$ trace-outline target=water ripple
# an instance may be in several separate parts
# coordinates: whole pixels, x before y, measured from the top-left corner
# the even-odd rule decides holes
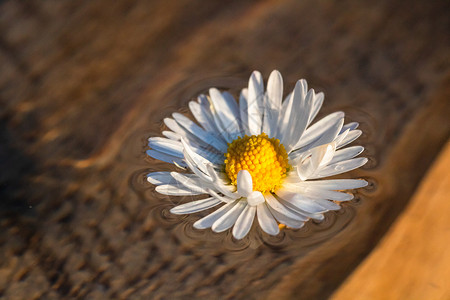
[[[150,207],[151,211],[149,217],[154,219],[159,226],[169,231],[174,238],[186,249],[195,249],[209,254],[225,250],[238,253],[248,251],[252,251],[261,247],[267,247],[277,251],[293,246],[306,248],[325,242],[343,230],[352,220],[356,216],[358,206],[377,191],[378,181],[372,177],[364,177],[370,184],[365,188],[354,191],[355,198],[347,203],[342,203],[342,210],[326,213],[324,221],[308,221],[302,229],[293,229],[285,228],[276,236],[271,236],[265,233],[260,229],[256,218],[250,233],[243,239],[238,241],[233,238],[230,230],[222,233],[215,233],[210,230],[198,230],[193,227],[193,223],[200,218],[213,211],[214,209],[196,214],[187,216],[172,215],[169,209],[178,204],[197,199],[200,197],[170,197],[156,193],[153,185],[147,182],[147,174],[156,171],[180,171],[175,166],[149,158],[144,152],[148,149],[147,142],[149,136],[161,136],[161,131],[166,129],[162,121],[149,128],[138,129],[129,136],[119,158],[123,162],[138,167],[129,176],[129,187],[135,192],[143,197]],[[178,90],[172,92],[168,97],[180,99],[180,106],[170,107],[163,107],[164,111],[159,114],[169,116],[172,112],[176,111],[189,115],[186,102],[211,86],[216,86],[221,83],[219,87],[228,90],[236,96],[239,87],[244,86],[245,82],[241,78],[216,78],[212,80],[194,82],[193,87],[187,83],[183,83]],[[371,169],[377,167],[378,159],[375,154],[375,147],[370,141],[374,138],[378,125],[368,113],[359,109],[345,108],[351,120],[359,122],[364,133],[360,142],[366,149],[363,155],[370,159],[365,169]]]

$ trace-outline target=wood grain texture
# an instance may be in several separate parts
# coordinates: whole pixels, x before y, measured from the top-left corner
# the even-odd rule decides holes
[[[295,1],[140,1],[2,1],[0,5],[0,219],[0,297],[7,299],[263,299],[324,299],[330,296],[376,245],[406,206],[429,166],[449,137],[450,87],[448,1]],[[349,177],[363,177],[371,181],[369,187],[357,193],[357,200],[344,205],[340,212],[327,214],[326,222],[319,224],[310,223],[299,232],[285,231],[281,245],[269,247],[274,241],[263,235],[254,248],[251,239],[228,248],[232,241],[228,233],[216,234],[193,230],[192,223],[200,216],[176,217],[167,213],[177,200],[161,198],[145,180],[145,173],[166,167],[145,156],[146,138],[160,134],[163,119],[175,111],[186,111],[188,100],[212,86],[234,90],[245,86],[249,75],[256,68],[266,77],[275,68],[283,74],[286,89],[291,89],[298,78],[306,78],[310,86],[326,93],[325,103],[319,117],[337,110],[344,110],[348,121],[358,121],[364,134],[359,140],[370,160],[365,168],[349,173]]]
[[[392,222],[391,218],[394,211],[400,211],[405,203],[402,196],[411,189],[410,182],[418,182],[422,174],[416,172],[427,159],[429,148],[417,149],[417,141],[422,141],[427,145],[432,146],[435,142],[434,137],[438,136],[440,130],[445,130],[441,133],[448,136],[449,123],[446,116],[449,112],[449,105],[446,101],[450,95],[450,86],[446,83],[438,94],[434,97],[429,105],[417,114],[415,118],[408,123],[402,135],[398,140],[395,147],[387,158],[386,162],[370,173],[373,178],[377,178],[379,189],[372,192],[374,196],[359,209],[359,213],[346,229],[334,238],[329,240],[324,246],[318,249],[307,258],[298,261],[291,273],[286,275],[283,281],[271,293],[271,297],[279,297],[287,299],[295,299],[296,295],[302,295],[305,299],[314,298],[318,295],[324,295],[323,291],[329,289],[333,282],[339,280],[338,274],[348,272],[355,267],[355,258],[359,255],[363,256],[366,248],[373,246],[373,236],[380,236],[381,230],[386,229]],[[444,114],[436,114],[437,110]],[[412,155],[411,148],[416,152]],[[309,278],[315,278],[314,282]]]
[[[450,256],[446,248],[450,242],[450,229],[447,214],[450,210],[450,142],[448,142],[423,181],[408,206],[379,244],[369,256],[352,274],[338,291],[331,298],[335,300],[344,299],[450,299]]]

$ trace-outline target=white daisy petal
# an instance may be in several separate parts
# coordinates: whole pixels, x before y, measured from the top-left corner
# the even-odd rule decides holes
[[[189,189],[196,192],[201,193],[207,194],[208,193],[207,189],[211,188],[211,183],[204,181],[200,178],[196,176],[187,176],[187,175],[175,172],[170,172],[171,176],[180,184]]]
[[[300,209],[302,209],[302,211],[305,211],[310,213],[317,214],[324,213],[328,211],[328,209],[323,206],[322,206],[315,201],[311,199],[300,199],[296,201],[291,202],[295,205]]]
[[[241,123],[243,133],[247,135],[251,135],[248,123],[248,90],[249,89],[245,88],[241,90],[239,101],[239,105],[240,125]]]
[[[187,165],[181,158],[164,153],[154,150],[151,149],[146,151],[147,155],[155,159],[170,163],[175,163],[183,167],[187,167]]]
[[[335,179],[331,180],[322,180],[314,181],[298,182],[294,183],[288,182],[292,185],[298,186],[300,188],[306,188],[310,187],[323,189],[330,190],[339,190],[354,189],[363,187],[367,186],[368,182],[364,180],[354,179]]]
[[[188,118],[183,115],[179,113],[173,113],[173,117],[176,121],[176,122],[190,133],[195,136],[206,144],[211,146],[224,153],[227,149],[227,144],[222,141],[218,139],[213,135],[209,133],[196,124]]]
[[[310,198],[302,194],[292,193],[291,194],[290,190],[285,188],[284,190],[278,191],[277,190],[277,195],[290,204],[294,206],[303,212],[311,213],[313,214],[322,213],[326,212],[326,209],[319,205]],[[305,194],[308,195],[310,194]]]
[[[326,165],[330,162],[333,157],[335,151],[334,144],[326,144],[315,148],[310,151],[311,154],[309,155],[300,162],[297,167],[297,174],[301,180],[306,180],[310,178],[320,167]]]
[[[282,110],[280,116],[278,128],[277,137],[281,140],[285,139],[283,138],[285,134],[284,130],[288,125],[290,118],[292,110],[293,112],[294,100],[294,96],[292,91],[285,99],[282,104]],[[299,81],[304,82],[304,79]]]
[[[359,123],[357,122],[350,122],[352,123],[345,124],[342,128],[340,133],[342,133],[348,129],[350,129],[350,131],[355,130],[357,127],[358,129]]]
[[[335,144],[333,143],[329,143],[331,144],[326,144],[322,146],[317,147],[319,148],[323,147],[326,149],[320,150],[324,152],[323,156],[320,157],[322,158],[318,162],[319,167],[321,167],[327,165],[331,161],[334,156],[335,152]]]
[[[181,144],[181,139],[188,145],[190,150],[199,156],[205,159],[211,163],[218,164],[222,164],[224,160],[222,152],[218,152],[215,148],[209,147],[208,149],[200,147],[198,143],[197,143],[182,137],[181,136],[179,141]]]
[[[175,132],[171,134],[166,131],[164,134],[170,138],[169,141],[172,141],[172,145],[180,145],[179,142],[183,137],[187,144],[189,144],[191,149],[198,154],[212,160],[216,160],[218,153],[222,153],[222,151],[217,150],[212,147],[207,143],[197,137],[186,129],[181,126],[173,119],[169,118],[165,118],[164,121],[169,128]],[[214,148],[221,148],[226,149],[226,145],[223,141]],[[167,141],[168,139],[158,138],[163,141]],[[167,142],[161,146],[167,146]],[[149,146],[150,144],[150,138],[149,140]],[[213,153],[213,151],[217,153]]]
[[[226,196],[230,198],[235,199],[240,198],[239,194],[235,192],[234,193],[235,187],[230,185],[226,185],[219,176],[212,166],[213,165],[208,165],[207,168],[208,173],[210,177],[211,177],[215,187],[217,189]]]
[[[243,107],[247,112],[247,119],[246,123],[249,129],[249,133],[253,135],[257,135],[261,133],[262,125],[262,116],[263,112],[262,105],[263,107],[264,88],[263,83],[262,76],[259,72],[255,71],[251,75],[248,86],[248,90],[247,107]]]
[[[291,101],[292,93],[294,92],[290,92],[284,99],[282,103],[281,112],[280,116],[281,116],[285,116],[283,115],[288,112],[288,107],[289,105],[290,107],[292,99]],[[303,81],[305,85],[306,83],[306,81],[302,79],[301,78],[302,83]],[[281,117],[280,117],[279,124],[280,126],[281,122]],[[307,92],[308,91],[305,91],[305,96]]]
[[[230,203],[235,201],[236,200],[235,198],[231,198],[224,196],[219,195],[219,194],[212,189],[208,189],[208,193],[215,198],[225,203]]]
[[[336,145],[342,142],[346,137],[350,131],[350,129],[345,130],[343,133],[341,129],[341,133],[338,134],[334,140],[334,144]]]
[[[335,201],[348,201],[353,199],[355,197],[351,194],[340,192],[321,189],[311,188],[310,187],[305,194],[309,197],[317,199],[323,199]]]
[[[239,240],[243,238],[247,235],[250,230],[254,220],[256,211],[256,207],[247,205],[237,220],[233,228],[232,233],[235,239]]]
[[[360,130],[351,130],[341,142],[337,145],[337,149],[341,148],[349,144],[358,138],[362,133],[362,131]]]
[[[166,154],[181,158],[183,158],[183,147],[181,143],[180,142],[171,140],[166,138],[156,137],[152,137],[147,140],[149,141],[148,145],[153,149]]]
[[[176,206],[169,211],[174,214],[187,214],[194,213],[206,210],[216,206],[221,203],[223,202],[218,199],[216,199],[212,197],[210,197],[210,198],[198,200],[187,203],[180,205]]]
[[[295,146],[301,138],[305,131],[308,124],[311,109],[313,104],[314,90],[310,90],[307,94],[305,99],[303,103],[297,109],[296,116],[297,114],[297,121],[294,128],[295,128],[288,144],[286,150],[289,152],[296,148]]]
[[[182,196],[197,195],[204,194],[204,192],[202,192],[194,191],[180,184],[166,184],[164,185],[160,185],[155,188],[156,191],[161,194],[167,195],[178,196]]]
[[[330,127],[336,124],[339,120],[344,118],[344,112],[336,112],[331,114],[330,114],[315,123],[306,130],[299,141],[295,146],[294,149],[302,148],[314,142],[320,138]]]
[[[236,133],[241,133],[240,124],[240,113],[238,104],[236,101],[236,100],[232,94],[226,91],[225,91],[221,93],[223,98],[224,98],[227,103],[228,107],[232,110],[233,114],[233,118],[236,119],[237,126],[236,131]]]
[[[329,164],[333,164],[341,161],[348,160],[357,156],[363,152],[364,151],[364,147],[360,146],[353,146],[344,149],[338,150],[335,152],[333,157]]]
[[[320,92],[316,94],[315,93],[313,103],[309,117],[308,124],[309,125],[314,119],[317,115],[323,103],[324,99],[324,94],[321,92]]]
[[[264,109],[263,130],[269,137],[273,137],[277,134],[279,118],[279,112],[280,114],[283,92],[283,82],[281,74],[278,71],[274,70],[270,75],[268,80],[266,97],[264,98],[265,102]]]
[[[216,89],[212,87],[209,92],[212,104],[213,104],[214,110],[217,116],[216,124],[220,124],[220,127],[228,137],[228,140],[231,141],[237,137],[240,133],[239,122],[238,124],[239,116],[239,112],[238,107],[236,102],[231,95],[225,93],[225,96]]]
[[[195,173],[197,176],[201,178],[207,182],[211,182],[212,181],[211,177],[207,174],[206,170],[204,171],[198,167],[196,162],[191,158],[187,150],[185,149],[183,152],[185,159],[184,161],[191,171]]]
[[[283,190],[277,191],[277,195],[286,200],[293,198],[298,199],[302,197],[318,199],[324,199],[336,201],[348,201],[353,199],[353,195],[345,193],[310,186],[305,188],[297,185],[287,184],[283,185]]]
[[[260,204],[265,202],[265,199],[263,195],[260,191],[254,191],[247,197],[247,201],[250,206],[256,206]]]
[[[297,168],[298,167],[294,166],[291,171],[291,172],[288,173],[284,181],[286,183],[291,183],[295,184],[303,182],[303,180],[301,180],[297,173]],[[310,181],[306,182],[309,183],[309,182]]]
[[[188,148],[198,156],[196,157],[200,157],[206,161],[207,162],[216,165],[220,165],[224,163],[223,154],[220,152],[216,152],[215,149],[207,149],[201,148],[194,144],[190,141],[183,138],[182,138],[185,143],[190,147]]]
[[[171,172],[152,172],[147,175],[147,180],[151,183],[155,185],[169,184],[173,184],[177,182],[177,181],[173,176],[172,178]],[[194,174],[183,174],[183,176],[190,178],[199,178]]]
[[[222,128],[217,126],[216,121],[217,117],[215,117],[215,112],[211,102],[208,97],[202,94],[197,99],[198,103],[199,103],[203,113],[208,120],[208,125],[207,125],[212,131],[212,133],[226,143],[228,142],[227,138],[228,134],[221,129]]]
[[[180,135],[177,133],[170,131],[162,131],[162,134],[169,139],[176,141],[181,141],[181,135]]]
[[[193,161],[196,167],[206,174],[207,172],[206,165],[213,165],[213,163],[205,158],[194,152],[194,151],[182,137],[181,143],[184,149],[183,150],[183,155],[185,159],[189,159]]]
[[[227,143],[231,142],[232,140],[231,135],[228,133],[227,128],[224,128],[218,112],[217,110],[212,103],[211,97],[207,97],[208,100],[212,118],[214,122],[216,128],[216,134],[221,136],[221,139]]]
[[[244,209],[247,205],[248,204],[244,201],[238,201],[238,203],[234,206],[222,216],[213,223],[212,227],[211,227],[214,232],[222,232],[232,227]]]
[[[224,160],[223,158],[223,154],[215,153],[214,151],[214,153],[207,150],[195,147],[193,145],[189,145],[192,151],[193,151],[200,156],[204,158],[211,163],[216,166],[223,164]]]
[[[294,90],[293,91],[289,93],[287,97],[286,96],[282,104],[282,116],[285,116],[285,114],[289,114],[288,119],[290,118],[290,115],[292,111],[293,103],[294,99],[292,98]],[[305,97],[308,91],[308,85],[306,80],[305,79],[301,79],[295,84],[300,83],[301,89],[300,91],[303,96],[303,98]]]
[[[221,217],[233,208],[239,201],[234,201],[224,205],[217,210],[210,214],[197,221],[193,224],[194,228],[200,229],[204,229],[209,228]]]
[[[366,158],[355,158],[349,160],[338,162],[338,163],[327,166],[319,171],[316,175],[313,176],[309,179],[313,179],[331,176],[339,174],[353,170],[362,166],[367,163],[368,159]]]
[[[327,128],[328,129],[324,132],[323,132],[319,139],[302,148],[301,151],[306,151],[315,147],[322,145],[331,143],[335,140],[339,133],[342,127],[344,122],[344,118],[340,118],[342,119],[337,120],[334,124]]]
[[[164,120],[164,124],[172,131],[177,134],[186,139],[194,141],[197,143],[203,143],[203,145],[207,146],[207,144],[205,144],[195,136],[193,135],[185,129],[180,126],[174,119],[170,118],[165,118]]]
[[[176,182],[176,181],[170,174],[170,172],[152,172],[154,173],[149,173],[147,176],[147,181],[155,185],[170,184],[172,184]]]
[[[279,202],[273,195],[269,194],[265,194],[264,196],[269,207],[270,208],[278,213],[283,215],[291,219],[301,221],[305,221],[309,218],[305,216],[300,216],[289,209],[284,205]]]
[[[340,205],[337,204],[331,201],[326,200],[322,199],[314,199],[311,201],[313,201],[317,204],[323,207],[324,209],[329,210],[338,210],[341,208]]]
[[[321,213],[312,213],[304,210],[298,207],[290,201],[287,201],[281,198],[279,198],[279,202],[284,205],[288,207],[290,209],[295,213],[299,215],[299,217],[304,218],[306,217],[318,220],[323,220],[324,218],[323,214]]]
[[[251,175],[247,170],[240,170],[237,176],[237,191],[239,195],[243,197],[247,197],[251,195],[253,191],[253,183]]]
[[[295,219],[287,217],[287,216],[280,213],[273,209],[272,207],[268,206],[269,210],[278,221],[278,222],[287,226],[291,228],[298,229],[303,227],[304,225],[305,221]]]
[[[301,80],[296,83],[291,99],[289,99],[290,103],[288,107],[292,111],[286,111],[286,115],[282,115],[281,120],[279,136],[288,153],[291,151],[300,139],[306,128],[312,106],[314,91],[310,90],[305,96],[304,91],[304,81]]]
[[[278,234],[279,232],[279,227],[277,223],[266,204],[267,203],[261,203],[257,205],[257,214],[258,222],[262,230],[268,234],[273,236]]]
[[[312,156],[309,156],[300,162],[300,163],[297,167],[297,174],[299,178],[303,181],[306,180],[315,173],[318,167],[318,166],[315,159],[314,160]]]
[[[190,101],[189,103],[189,107],[193,115],[197,121],[205,130],[209,132],[214,133],[217,131],[217,127],[216,127],[213,119],[211,114],[205,109],[204,109],[200,103],[194,101]]]

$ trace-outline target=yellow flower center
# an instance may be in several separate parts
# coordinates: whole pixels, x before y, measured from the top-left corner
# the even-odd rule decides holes
[[[237,174],[242,170],[246,170],[251,174],[253,182],[253,190],[263,192],[274,192],[277,188],[281,186],[282,182],[290,168],[288,161],[288,156],[284,147],[278,139],[270,138],[264,133],[250,136],[245,135],[243,138],[239,137],[232,142],[228,144],[228,149],[225,155],[226,159],[224,161],[225,167],[225,171],[232,184],[236,186]]]

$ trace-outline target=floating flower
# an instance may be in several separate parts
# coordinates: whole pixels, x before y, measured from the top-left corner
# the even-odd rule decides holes
[[[344,112],[335,112],[310,125],[321,107],[324,97],[323,93],[317,93],[312,89],[308,90],[306,81],[302,79],[297,82],[293,91],[282,101],[283,83],[281,74],[276,70],[270,74],[265,92],[261,73],[254,71],[250,78],[248,88],[241,90],[239,104],[230,93],[211,88],[208,96],[200,95],[197,100],[188,104],[197,123],[182,114],[174,113],[172,118],[167,118],[163,121],[171,131],[162,131],[163,137],[149,137],[149,149],[146,154],[156,159],[172,163],[189,172],[156,172],[148,174],[148,181],[156,185],[156,192],[170,196],[207,195],[207,198],[179,205],[169,210],[174,214],[190,214],[220,206],[217,210],[195,222],[194,227],[198,229],[212,228],[213,232],[221,232],[233,227],[232,234],[237,239],[241,239],[247,235],[256,217],[262,230],[271,235],[278,235],[280,224],[292,228],[301,228],[308,219],[324,220],[324,212],[341,209],[338,203],[351,200],[354,196],[341,191],[367,186],[366,180],[348,179],[316,180],[359,168],[367,162],[367,158],[355,158],[365,149],[360,146],[344,147],[359,137],[362,133],[355,122],[344,125]]]

